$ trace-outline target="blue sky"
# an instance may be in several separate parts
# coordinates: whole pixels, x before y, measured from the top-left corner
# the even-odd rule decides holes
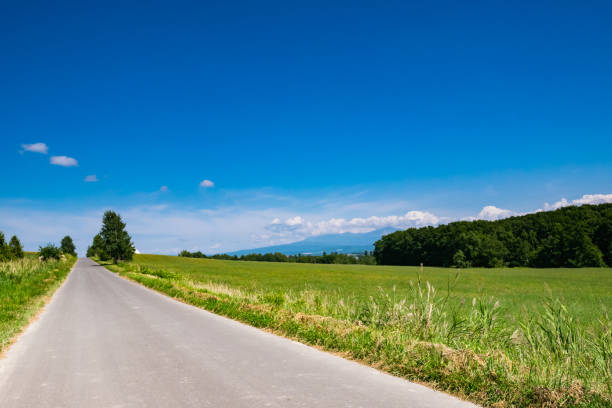
[[[608,2],[223,2],[65,2],[56,5],[46,2],[6,3],[0,16],[0,164],[0,229],[9,235],[17,232],[29,250],[69,232],[82,251],[98,228],[103,209],[116,209],[124,215],[137,247],[144,252],[173,253],[183,248],[215,252],[288,242],[316,234],[350,231],[359,232],[380,226],[404,227],[478,216],[486,205],[516,213],[531,212],[565,199],[600,202],[612,199],[612,52],[612,5]],[[495,210],[480,218],[509,215]],[[199,186],[203,180],[210,180],[214,186]]]

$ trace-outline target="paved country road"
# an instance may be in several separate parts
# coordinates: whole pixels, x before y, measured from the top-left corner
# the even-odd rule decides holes
[[[0,407],[80,407],[387,407],[468,407],[473,405],[361,365],[181,303],[121,278],[88,259],[80,259],[66,281],[40,316],[19,339],[0,362]]]

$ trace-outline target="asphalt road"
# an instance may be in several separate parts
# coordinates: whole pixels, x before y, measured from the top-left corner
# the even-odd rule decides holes
[[[384,374],[373,369],[178,302],[119,277],[87,259],[81,259],[41,315],[18,340],[0,362],[0,407],[255,407],[468,407],[472,405],[442,393]]]

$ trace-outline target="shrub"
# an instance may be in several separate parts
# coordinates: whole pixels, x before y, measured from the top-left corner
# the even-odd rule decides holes
[[[39,247],[39,254],[42,258],[44,260],[54,259],[59,260],[61,257],[62,253],[60,249],[56,246],[55,245],[50,243],[43,247]]]

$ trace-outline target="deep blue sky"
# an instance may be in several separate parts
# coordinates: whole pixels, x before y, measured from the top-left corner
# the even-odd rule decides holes
[[[612,2],[593,2],[303,2],[19,2],[4,2],[0,16],[0,186],[5,219],[16,211],[67,211],[76,215],[112,208],[157,207],[223,211],[279,210],[279,217],[306,216],[316,219],[401,215],[410,210],[431,211],[443,217],[473,216],[486,204],[524,212],[539,208],[544,202],[612,191]],[[73,156],[80,165],[68,168],[49,164],[50,156]],[[22,152],[21,144],[46,143],[49,154]],[[1,230],[28,229],[0,221]],[[203,178],[214,181],[214,188],[198,187]],[[258,228],[244,227],[234,233],[246,235]],[[84,177],[95,174],[100,181],[86,184]],[[189,246],[205,248],[195,235]],[[235,211],[216,222],[236,220]],[[218,247],[233,249],[230,237]],[[395,203],[358,207],[355,203]],[[337,206],[321,207],[331,197]],[[164,184],[169,191],[155,193]]]

